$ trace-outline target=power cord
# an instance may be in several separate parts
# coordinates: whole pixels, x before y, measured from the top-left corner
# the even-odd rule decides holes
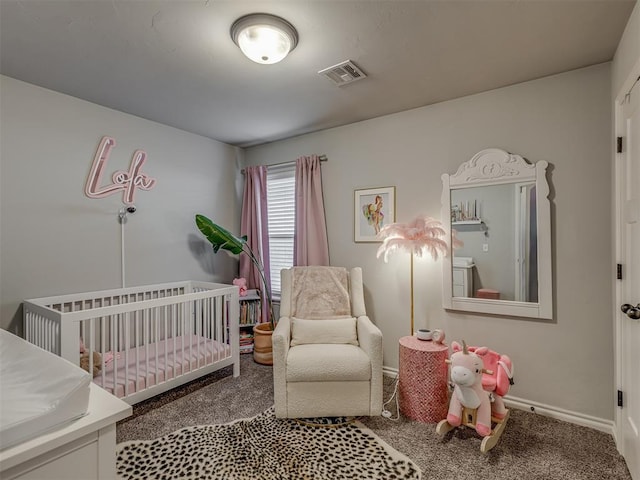
[[[394,382],[395,380],[394,390],[392,395],[383,405],[383,410],[382,408],[381,416],[390,420],[394,421],[398,421],[400,417],[399,408],[399,403],[397,393],[399,381],[399,373],[397,373]],[[395,399],[396,409],[396,416],[394,419],[392,412],[385,407]]]

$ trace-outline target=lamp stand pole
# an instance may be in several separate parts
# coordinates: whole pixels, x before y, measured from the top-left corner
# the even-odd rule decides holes
[[[410,284],[411,304],[410,329],[411,327],[410,335],[413,336],[414,332],[414,284],[413,280],[414,276],[413,271],[414,270],[413,265],[413,258],[414,256],[412,251],[410,254]]]

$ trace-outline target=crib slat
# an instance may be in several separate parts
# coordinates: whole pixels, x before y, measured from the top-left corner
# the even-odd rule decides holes
[[[182,345],[181,350],[181,354],[183,355],[183,374],[185,374],[186,370],[190,370],[188,363],[184,361],[185,358],[187,358],[185,354],[185,338],[187,334],[185,330],[185,325],[184,304],[181,302],[179,310],[180,321],[181,331],[181,341]]]
[[[151,322],[154,327],[154,348],[155,354],[154,359],[155,365],[154,374],[155,384],[157,385],[160,381],[160,367],[158,347],[159,338],[158,334],[158,330],[156,314],[156,308],[150,309],[149,314],[151,318]]]
[[[171,306],[172,315],[171,317],[172,321],[173,349],[173,357],[176,364],[175,369],[179,368],[177,362],[176,344],[176,340],[178,333],[177,312],[177,308],[175,304]],[[176,370],[174,370],[174,375],[178,374]],[[180,373],[182,375],[182,369]]]
[[[206,299],[207,309],[206,321],[207,331],[205,343],[208,345],[208,350],[212,351],[211,352],[211,360],[207,363],[213,363],[215,360],[214,356],[215,356],[214,340],[213,335],[212,322],[214,318],[212,304],[212,298]]]
[[[105,332],[105,321],[104,317],[100,317],[99,321],[100,335],[100,351],[105,353],[106,349],[105,341],[106,343]],[[106,376],[107,366],[103,356],[103,367],[101,373],[101,385],[104,386],[106,385]],[[116,383],[114,377],[114,388]]]
[[[201,359],[200,337],[202,336],[201,326],[202,312],[202,301],[197,301],[196,304],[196,337],[197,344],[196,345],[197,356],[196,361],[196,369],[201,367],[200,363]]]
[[[162,323],[164,330],[164,364],[169,366],[169,331],[167,328],[167,306],[162,307]],[[165,373],[165,379],[169,380],[169,369],[167,366],[167,373]],[[175,368],[171,373],[171,378],[175,378]]]
[[[139,376],[138,372],[140,371],[140,349],[142,345],[141,338],[139,312],[135,310],[133,322],[134,320],[135,340],[135,360],[134,369],[136,373],[136,378],[135,383],[136,389],[137,391],[139,387],[138,382]]]
[[[116,324],[114,316],[109,316],[109,326],[111,331],[109,336],[110,344],[111,349],[115,352],[119,351],[118,346],[114,344],[116,336]],[[118,366],[119,368],[118,356],[116,355],[114,359],[114,365],[113,369],[114,375],[114,394],[117,395],[116,391],[117,389],[117,385],[115,381],[118,377]],[[125,395],[126,398],[126,392]]]

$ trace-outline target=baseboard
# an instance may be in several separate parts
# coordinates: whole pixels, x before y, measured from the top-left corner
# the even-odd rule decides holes
[[[587,427],[615,436],[615,426],[613,421],[600,418],[561,408],[507,395],[504,398],[505,404],[509,407],[531,412],[552,418]]]
[[[504,398],[505,403],[508,407],[535,413],[541,415],[570,423],[595,429],[611,435],[615,438],[615,425],[614,421],[583,414],[578,412],[567,410],[561,408],[507,395]],[[383,375],[394,379],[398,373],[398,368],[383,366]]]
[[[395,378],[398,374],[398,370],[399,369],[390,367],[384,366],[383,367],[383,375],[391,378]]]

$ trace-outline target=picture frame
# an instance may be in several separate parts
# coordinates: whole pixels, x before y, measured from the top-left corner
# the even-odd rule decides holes
[[[395,222],[395,186],[388,186],[384,187],[379,187],[354,190],[354,240],[356,243],[375,242],[383,242],[377,235],[381,227]]]

